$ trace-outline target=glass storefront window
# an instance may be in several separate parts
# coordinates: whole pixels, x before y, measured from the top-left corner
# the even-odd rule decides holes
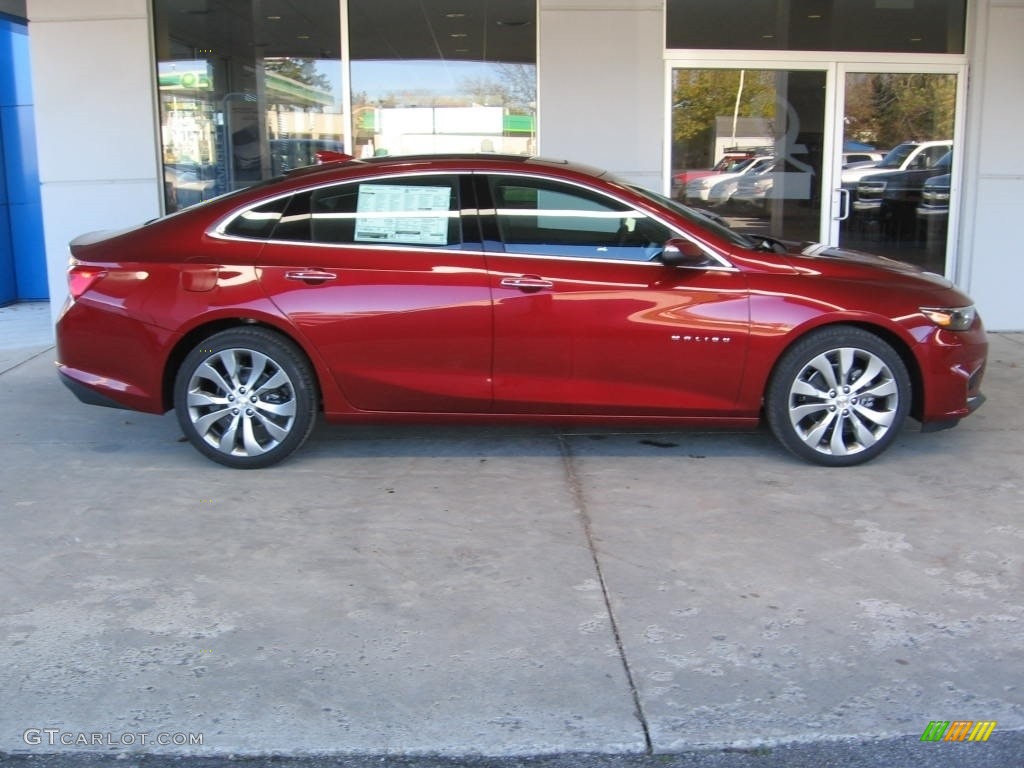
[[[154,0],[154,24],[161,121],[165,202],[167,213],[315,161],[316,150],[343,151],[346,130],[343,106],[340,8],[338,0],[305,0],[300,4],[261,0]]]
[[[488,3],[406,2],[399,0],[348,0],[348,16],[350,41],[354,154],[360,157],[379,155],[460,152],[534,153],[536,144],[536,8],[534,0],[496,0]]]
[[[966,15],[966,0],[796,0],[784,2],[773,0],[667,0],[667,26],[666,47],[672,49],[700,49],[886,52],[960,54],[964,53],[964,34]]]
[[[672,196],[715,217],[722,217],[731,227],[743,233],[806,240],[818,240],[822,201],[820,189],[824,124],[826,73],[822,71],[739,69],[696,69],[678,68],[673,70],[672,139]]]

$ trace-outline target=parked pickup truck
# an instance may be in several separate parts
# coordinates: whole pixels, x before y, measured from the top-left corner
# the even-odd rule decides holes
[[[841,184],[844,189],[854,191],[861,180],[868,175],[877,176],[933,166],[936,162],[952,148],[952,139],[921,142],[908,141],[900,144],[888,152],[881,162],[873,166],[847,168],[841,172]]]
[[[914,233],[916,225],[916,209],[921,200],[923,186],[928,179],[948,172],[948,160],[942,161],[951,151],[952,141],[935,141],[930,142],[902,144],[892,151],[882,163],[871,169],[854,169],[858,176],[852,201],[852,214],[863,223],[878,222],[886,235],[902,238]],[[844,186],[848,183],[846,171],[842,177]]]

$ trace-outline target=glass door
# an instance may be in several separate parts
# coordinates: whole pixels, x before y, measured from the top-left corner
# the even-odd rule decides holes
[[[830,239],[845,247],[877,253],[942,274],[951,273],[951,201],[957,186],[955,180],[961,74],[958,68],[917,67],[912,71],[893,71],[893,67],[871,69],[862,65],[844,65],[837,71],[840,84],[836,125],[841,132],[842,154],[833,193],[835,211]]]
[[[800,241],[819,241],[878,253],[941,273],[952,273],[948,257],[955,223],[949,203],[956,193],[955,156],[962,96],[962,68],[957,65],[909,65],[894,58],[890,63],[772,62],[754,69],[749,62],[679,63],[671,68],[670,167],[671,195],[681,201],[721,218],[738,231]]]

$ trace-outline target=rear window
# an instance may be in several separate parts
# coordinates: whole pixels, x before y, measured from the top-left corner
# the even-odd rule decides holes
[[[232,236],[255,239],[269,239],[288,204],[290,197],[283,197],[245,211],[230,221],[224,229],[225,233]]]

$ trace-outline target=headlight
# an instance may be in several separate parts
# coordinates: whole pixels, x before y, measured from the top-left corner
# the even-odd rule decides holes
[[[972,306],[957,308],[943,308],[921,307],[920,311],[934,323],[941,328],[953,331],[966,331],[973,325],[976,315],[976,308]]]

